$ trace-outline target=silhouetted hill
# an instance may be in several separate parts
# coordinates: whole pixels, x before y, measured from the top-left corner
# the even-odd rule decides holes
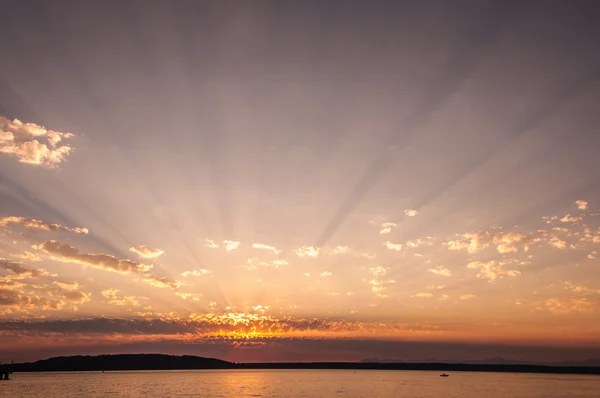
[[[79,356],[60,357],[56,357],[31,363],[14,364],[11,367],[14,372],[64,371],[89,371],[112,370],[161,370],[184,369],[223,369],[232,368],[233,364],[222,360],[192,356],[176,356],[157,354],[123,354],[119,355]]]
[[[301,363],[233,363],[216,359],[193,356],[176,356],[156,354],[124,354],[117,355],[81,356],[57,357],[30,363],[24,363],[9,365],[10,369],[15,372],[72,371],[149,370],[204,369],[316,369],[395,370],[425,370],[445,372],[461,371],[492,372],[548,373],[561,374],[593,374],[600,375],[600,366],[553,366],[518,364],[480,364],[431,362],[427,363],[393,362],[386,363],[374,362],[376,359],[365,362],[323,362]]]

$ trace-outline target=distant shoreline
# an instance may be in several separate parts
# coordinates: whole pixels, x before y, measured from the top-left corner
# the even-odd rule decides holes
[[[32,362],[0,365],[0,368],[5,367],[16,373],[23,372],[58,372],[81,371],[114,371],[137,370],[240,370],[244,369],[267,370],[285,369],[290,370],[411,370],[453,372],[501,372],[524,373],[561,374],[600,375],[600,367],[590,366],[557,366],[514,364],[469,364],[436,362],[432,363],[408,363],[404,362],[392,363],[362,362],[308,362],[286,363],[236,363],[224,361],[218,359],[193,356],[179,356],[156,354],[122,354],[116,355],[82,356],[58,357]]]

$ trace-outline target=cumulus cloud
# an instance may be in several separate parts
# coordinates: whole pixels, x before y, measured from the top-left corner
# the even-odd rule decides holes
[[[567,243],[564,241],[555,236],[548,241],[548,244],[556,248],[560,249],[564,249],[567,247]]]
[[[578,200],[575,202],[578,207],[579,210],[586,210],[588,206],[588,202],[587,202],[583,200]]]
[[[471,269],[475,269],[480,270],[476,277],[487,279],[491,282],[493,282],[506,276],[517,276],[521,274],[521,272],[517,270],[506,270],[503,268],[504,264],[503,262],[491,261],[483,262],[485,261],[473,261],[468,263],[467,267]]]
[[[393,243],[389,241],[387,241],[383,243],[386,247],[387,249],[397,251],[401,251],[402,249],[402,244],[397,243]]]
[[[255,243],[251,246],[256,249],[260,249],[264,250],[269,251],[275,254],[280,254],[281,252],[282,251],[274,246],[260,243]]]
[[[34,310],[61,310],[69,305],[73,311],[77,311],[77,305],[85,303],[90,301],[91,294],[73,290],[65,290],[59,287],[54,287],[50,285],[37,286],[42,293],[26,293],[19,289],[8,289],[0,286],[0,306],[7,306],[13,308],[27,311]]]
[[[447,268],[441,265],[434,268],[429,268],[428,271],[437,275],[441,276],[445,276],[447,277],[452,275],[451,271]]]
[[[417,215],[418,213],[418,211],[413,209],[406,209],[405,211],[404,209],[404,214],[409,217],[413,217]]]
[[[392,230],[392,229],[396,227],[396,224],[391,222],[381,223],[381,228],[379,232],[379,234],[389,234]]]
[[[597,251],[594,251],[590,252],[587,256],[588,259],[594,259],[598,256],[598,252]]]
[[[28,228],[33,229],[37,229],[54,232],[59,231],[66,231],[73,232],[81,234],[88,234],[88,228],[71,228],[59,225],[60,224],[52,224],[44,222],[39,220],[22,217],[12,216],[6,217],[0,217],[0,226],[5,227],[12,224],[17,225],[21,225]]]
[[[310,246],[306,247],[302,247],[294,250],[295,253],[300,257],[313,257],[313,258],[318,256],[321,249],[316,247]]]
[[[130,251],[137,254],[140,258],[147,259],[151,259],[156,258],[166,253],[162,250],[157,248],[150,248],[146,246],[142,245],[141,246],[133,247],[130,248]]]
[[[12,121],[4,116],[0,116],[0,153],[18,158],[19,162],[34,165],[42,165],[54,167],[66,160],[72,149],[69,145],[63,144],[63,140],[71,138],[74,134],[58,132],[53,130],[48,130],[44,127],[33,123],[24,123],[16,119]]]
[[[205,239],[206,243],[205,246],[211,248],[218,249],[219,247],[219,245],[212,240],[208,239]]]
[[[320,276],[321,277],[327,277],[332,275],[332,273],[328,271],[325,271],[321,273]]]
[[[227,251],[231,251],[236,249],[240,246],[241,242],[229,240],[224,240],[223,242],[223,246]]]
[[[576,223],[583,220],[583,217],[579,216],[573,216],[569,214],[568,214],[559,220],[564,223]]]
[[[467,300],[471,299],[475,297],[475,295],[471,294],[463,294],[465,295],[461,295],[460,298],[462,300]]]

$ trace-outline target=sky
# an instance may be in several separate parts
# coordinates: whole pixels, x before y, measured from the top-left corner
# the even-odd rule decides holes
[[[0,362],[35,360],[57,355],[146,352],[202,355],[234,361],[354,361],[366,358],[468,360],[496,357],[545,363],[600,358],[600,112],[599,7],[592,1],[478,1],[176,1],[118,1],[88,2],[7,1],[0,33]]]

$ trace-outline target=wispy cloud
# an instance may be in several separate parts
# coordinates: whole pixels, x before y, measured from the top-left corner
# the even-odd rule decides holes
[[[130,248],[130,251],[136,253],[140,258],[147,259],[151,259],[156,258],[164,254],[165,253],[162,249],[154,248],[150,248],[146,246],[142,245],[141,246],[133,247]]]
[[[193,276],[198,276],[196,277],[202,276],[206,276],[212,274],[212,272],[208,270],[204,269],[200,269],[198,270],[186,271],[180,274],[184,277]]]
[[[24,123],[16,119],[12,121],[4,116],[0,116],[0,153],[16,157],[22,163],[35,165],[56,166],[65,161],[72,149],[71,146],[62,143],[64,139],[72,138],[73,134],[69,133],[63,133],[52,130],[48,130],[44,127],[33,123]]]
[[[439,265],[434,268],[429,268],[428,271],[437,275],[441,276],[445,276],[447,277],[452,275],[451,271],[447,268],[443,266]]]
[[[256,249],[260,249],[264,250],[269,251],[275,254],[279,254],[281,253],[281,249],[276,248],[275,246],[259,243],[255,243],[251,246]]]
[[[579,210],[586,210],[588,206],[588,202],[587,202],[583,200],[578,200],[575,202],[578,207]]]
[[[405,211],[404,209],[404,214],[409,217],[413,217],[417,215],[418,213],[418,211],[413,209],[406,209]]]
[[[460,296],[460,299],[463,300],[468,300],[476,297],[475,295],[471,294],[464,294]]]

